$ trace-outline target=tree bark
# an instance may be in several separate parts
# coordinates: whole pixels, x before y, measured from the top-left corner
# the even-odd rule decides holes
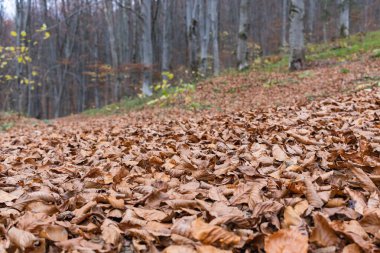
[[[308,34],[309,42],[313,41],[314,37],[313,38],[314,32],[315,17],[316,9],[316,4],[317,4],[316,0],[309,0],[308,17]]]
[[[343,38],[349,36],[349,0],[338,0],[339,8],[339,34],[341,38]]]
[[[210,20],[208,15],[207,0],[200,0],[200,35],[201,39],[200,66],[200,71],[201,75],[205,76],[207,75],[208,61],[207,63],[208,57],[208,51],[210,35]]]
[[[282,0],[282,22],[281,39],[281,45],[284,49],[287,45],[287,28],[288,10],[288,0]]]
[[[151,14],[152,4],[152,0],[142,0],[142,5],[141,7],[143,19],[143,28],[142,45],[143,49],[142,56],[142,61],[144,66],[142,91],[144,95],[149,96],[153,94],[151,86],[152,82],[152,73],[153,57],[152,34],[152,18]]]
[[[211,29],[213,45],[213,72],[215,76],[220,74],[220,68],[219,47],[219,40],[218,15],[218,6],[219,0],[210,0],[210,4],[211,16],[210,14],[211,20]]]
[[[330,13],[329,15],[328,6],[329,0],[323,0],[322,5],[323,3],[323,12],[322,16],[323,26],[322,31],[323,29],[323,40],[326,44],[328,40],[328,24]]]
[[[289,68],[291,71],[303,69],[305,63],[304,28],[303,22],[304,16],[304,0],[291,0],[290,13],[289,12],[290,20],[290,26],[289,39],[290,49]]]
[[[248,41],[249,26],[248,14],[249,8],[249,4],[250,0],[241,0],[240,5],[239,27],[238,40],[237,50],[237,54],[238,70],[240,71],[245,69],[249,67],[249,55],[247,43]]]
[[[187,0],[186,3],[186,22],[187,32],[188,50],[189,62],[191,71],[193,75],[197,75],[198,73],[198,62],[197,53],[198,45],[197,47],[198,36],[199,30],[198,32],[199,20],[199,0]]]
[[[111,61],[113,72],[113,76],[111,80],[112,81],[114,85],[113,90],[113,100],[114,102],[118,101],[119,97],[120,86],[120,82],[118,74],[118,69],[119,63],[116,42],[115,33],[114,29],[113,12],[113,1],[109,0],[104,0],[104,6],[105,16],[109,38],[110,49],[111,57]]]
[[[164,72],[169,71],[170,57],[170,46],[171,38],[170,34],[171,18],[171,14],[170,9],[171,1],[169,0],[162,0],[162,12],[164,16],[162,36],[162,71]],[[163,75],[163,78],[166,78],[166,75]]]

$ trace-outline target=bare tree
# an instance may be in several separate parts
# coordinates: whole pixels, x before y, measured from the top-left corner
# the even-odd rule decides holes
[[[107,28],[108,32],[110,48],[111,58],[111,62],[114,74],[113,73],[112,83],[114,83],[113,96],[113,100],[114,102],[118,101],[119,97],[120,83],[119,84],[118,72],[118,68],[119,64],[118,57],[116,42],[115,29],[114,30],[113,8],[113,1],[111,0],[104,0],[104,6],[105,16],[107,24]]]
[[[289,41],[290,47],[289,70],[299,70],[303,68],[305,62],[304,29],[303,21],[304,17],[304,0],[291,0],[290,11],[289,15],[290,17],[290,22]]]
[[[317,0],[309,0],[308,13],[308,18],[307,22],[308,26],[308,38],[310,42],[314,37],[313,35],[314,35],[315,16],[316,10]]]
[[[248,16],[249,8],[249,4],[250,0],[241,0],[240,5],[239,27],[238,40],[237,50],[237,54],[238,70],[243,70],[249,67],[249,54],[247,42],[248,41],[249,25],[250,27]]]
[[[282,47],[286,47],[287,45],[287,28],[288,10],[288,0],[282,0],[282,18],[281,41],[281,45]]]
[[[345,37],[349,36],[349,0],[338,0],[339,16],[339,33],[340,37]]]
[[[186,3],[186,24],[187,32],[188,52],[190,68],[193,74],[197,74],[198,72],[197,45],[199,30],[198,32],[199,26],[199,0],[187,0]]]
[[[326,43],[328,39],[328,25],[330,17],[330,14],[328,8],[329,0],[323,0],[322,3],[322,19],[321,17],[323,24],[323,29],[322,27],[323,33],[323,41]]]
[[[220,67],[219,48],[219,34],[218,21],[219,23],[218,14],[218,6],[219,0],[209,0],[210,2],[209,6],[211,15],[210,14],[211,22],[211,32],[212,36],[213,54],[213,71],[214,75],[219,75],[220,71]]]
[[[142,0],[142,4],[141,8],[143,19],[143,28],[142,45],[143,49],[142,56],[142,61],[144,66],[143,79],[142,91],[144,95],[150,96],[153,94],[151,86],[152,82],[152,75],[153,57],[152,32],[152,16],[151,12],[152,6],[152,0]]]
[[[207,63],[209,42],[210,36],[210,21],[207,5],[207,0],[200,0],[200,37],[201,41],[200,42],[201,46],[200,59],[200,72],[204,77],[207,73],[208,64]]]
[[[170,53],[170,42],[171,38],[170,33],[170,26],[172,21],[171,18],[171,11],[170,13],[171,1],[169,0],[162,0],[162,11],[164,18],[163,26],[162,47],[162,70],[165,71],[169,71]],[[164,75],[164,78],[166,78],[166,75]]]

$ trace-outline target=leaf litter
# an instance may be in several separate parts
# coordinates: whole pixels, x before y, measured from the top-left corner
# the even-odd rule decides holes
[[[378,88],[349,95],[312,102],[301,106],[292,106],[196,117],[180,117],[176,120],[157,121],[150,119],[133,120],[127,117],[116,117],[70,121],[58,121],[49,125],[15,129],[0,135],[0,216],[1,252],[201,252],[317,252],[378,252],[380,243],[380,204],[379,195],[380,173],[380,96]]]

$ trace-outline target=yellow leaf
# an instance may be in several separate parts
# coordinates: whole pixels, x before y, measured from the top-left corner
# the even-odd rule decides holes
[[[22,31],[21,34],[22,37],[25,37],[27,35],[25,31]]]
[[[47,28],[46,24],[43,24],[40,29],[37,30],[37,32],[41,32],[46,30]]]
[[[38,74],[38,72],[34,71],[32,71],[32,76],[37,76]]]
[[[12,37],[16,37],[17,36],[17,32],[13,31],[11,31],[10,34]]]
[[[50,37],[50,33],[49,32],[45,32],[44,40],[45,38],[45,40],[49,38]]]

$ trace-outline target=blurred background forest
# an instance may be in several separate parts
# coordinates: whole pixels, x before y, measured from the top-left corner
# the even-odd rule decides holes
[[[235,68],[239,65],[237,51],[242,10],[247,15],[249,27],[246,38],[250,61],[287,50],[290,1],[284,0],[171,0],[16,0],[4,1],[0,2],[0,83],[0,111],[14,111],[37,118],[53,118],[80,112],[90,108],[99,108],[122,98],[136,96],[142,92],[147,95],[152,94],[151,84],[158,82],[173,74],[176,80],[190,82],[196,79],[218,74],[227,69]],[[325,42],[335,40],[341,35],[339,29],[339,15],[343,0],[305,0],[304,32],[307,43]],[[350,0],[349,5],[349,33],[363,33],[380,28],[380,0]],[[8,12],[8,5],[14,5],[14,14]]]

